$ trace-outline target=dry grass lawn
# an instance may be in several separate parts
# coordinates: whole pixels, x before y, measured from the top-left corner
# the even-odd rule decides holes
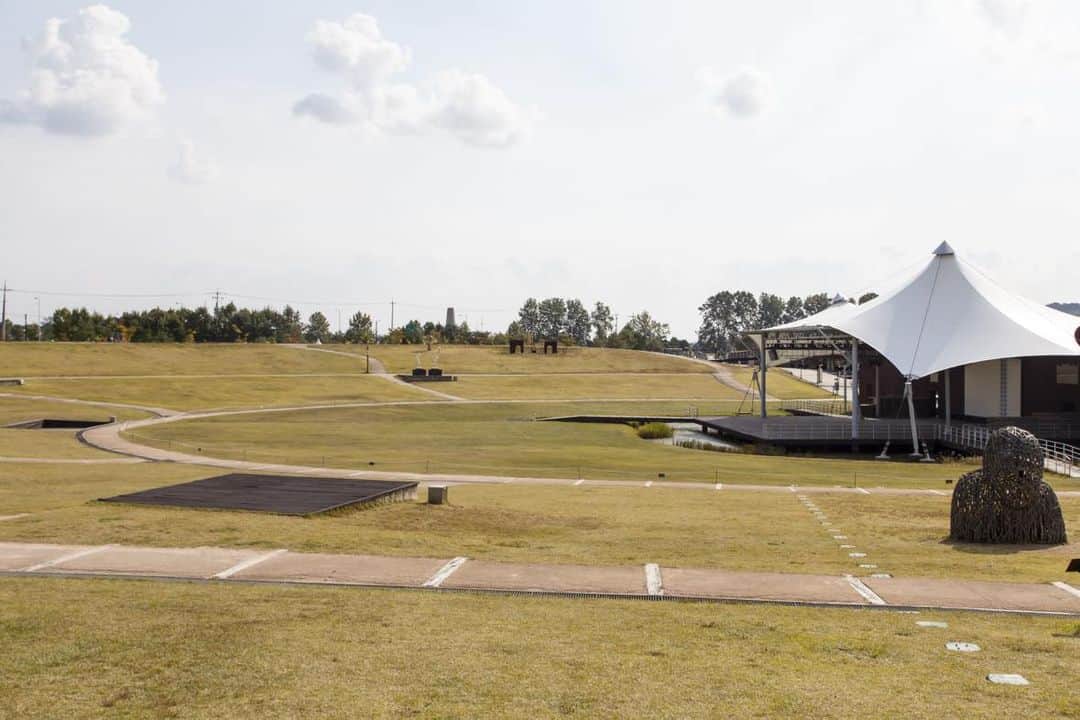
[[[642,399],[719,400],[740,401],[744,394],[722,383],[709,374],[637,374],[622,373],[618,374],[462,376],[456,382],[433,386],[442,391],[467,399],[538,400],[561,399]]]
[[[363,371],[362,363],[345,356],[309,350],[303,347],[268,344],[183,344],[153,343],[6,343],[0,346],[0,377],[135,375],[173,376],[178,375],[255,374],[354,373]]]
[[[267,407],[307,404],[333,404],[355,402],[413,400],[431,400],[430,394],[397,382],[373,375],[291,376],[260,376],[194,378],[181,376],[148,378],[114,377],[67,379],[28,379],[25,385],[11,388],[11,392],[106,402],[115,402],[181,410],[220,408]]]
[[[916,615],[860,610],[502,597],[381,590],[147,582],[143,581],[13,578],[0,580],[0,644],[0,695],[5,698],[3,714],[15,718],[166,717],[205,718],[524,718],[603,717],[717,718],[1011,717],[1074,718],[1080,714],[1078,624],[1057,619],[954,613]],[[984,677],[995,672],[1020,672],[1033,683],[1028,687],[992,686]],[[954,639],[977,642],[984,650],[976,654],[948,653],[943,644]],[[949,630],[918,628],[916,619],[946,619]]]
[[[81,404],[18,397],[0,396],[0,425],[42,418],[108,420],[112,415],[122,420],[136,420],[151,417],[149,413],[134,409],[106,406],[89,406]],[[5,393],[16,388],[0,388]]]

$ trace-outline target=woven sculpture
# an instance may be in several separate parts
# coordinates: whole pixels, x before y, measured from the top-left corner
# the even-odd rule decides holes
[[[1064,520],[1058,500],[1052,488],[1043,481],[1043,453],[1037,439],[1030,432],[1014,427],[1007,427],[991,432],[984,454],[982,469],[965,474],[956,485],[952,500],[950,538],[957,541],[984,543],[1031,544],[1059,544],[1067,542]]]

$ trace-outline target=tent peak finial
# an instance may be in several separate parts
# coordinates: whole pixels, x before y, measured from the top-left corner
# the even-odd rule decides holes
[[[934,251],[933,254],[939,256],[954,255],[955,253],[951,246],[946,242],[943,241]]]

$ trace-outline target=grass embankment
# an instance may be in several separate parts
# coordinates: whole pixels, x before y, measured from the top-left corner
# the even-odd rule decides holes
[[[816,399],[836,397],[832,393],[813,384],[802,380],[779,368],[769,368],[766,383],[766,391],[769,396],[781,399]],[[725,367],[736,381],[749,385],[752,381],[753,369],[745,366],[726,365]]]
[[[587,374],[490,376],[462,376],[455,382],[433,387],[467,399],[502,400],[595,399],[667,399],[691,401],[741,400],[744,394],[722,383],[710,375],[697,373],[667,374],[639,374],[635,373],[601,374]]]
[[[184,344],[154,343],[6,343],[0,346],[0,377],[94,376],[109,375],[148,375],[165,376],[211,374],[246,374],[355,373],[364,371],[362,362],[346,356],[310,350],[302,347],[267,344]]]
[[[15,457],[53,459],[116,459],[122,456],[95,449],[79,442],[75,436],[77,432],[72,430],[0,429],[0,458],[10,458]]]
[[[424,368],[439,367],[447,374],[474,373],[519,374],[548,373],[612,373],[635,372],[664,373],[708,373],[712,371],[707,365],[677,356],[618,349],[562,346],[556,355],[529,352],[510,355],[507,346],[436,345],[428,352],[425,345],[371,345],[370,350],[372,356],[378,358],[390,372],[407,373],[419,365]],[[363,356],[366,350],[364,345],[333,346],[333,348]]]
[[[439,405],[332,409],[229,416],[181,422],[139,429],[133,437],[138,442],[192,452],[199,446],[206,455],[281,463],[353,468],[375,463],[374,469],[575,478],[615,479],[657,480],[660,472],[666,480],[787,485],[879,485],[889,487],[946,487],[945,480],[957,478],[969,466],[856,460],[842,454],[833,458],[778,457],[713,452],[661,445],[640,440],[629,426],[533,421],[538,416],[585,413],[608,414],[640,413],[684,414],[687,405],[674,403],[488,404],[444,404]],[[738,403],[699,406],[702,415],[721,410],[731,413]],[[1061,481],[1074,488],[1080,483]]]
[[[705,489],[699,491],[637,487],[454,486],[450,506],[429,506],[421,502],[393,504],[369,510],[309,518],[226,511],[206,511],[94,502],[98,498],[216,475],[213,469],[165,464],[78,466],[0,464],[0,515],[30,513],[29,517],[0,523],[0,540],[49,543],[288,548],[296,551],[438,557],[466,556],[493,561],[635,566],[654,561],[664,566],[827,574],[867,574],[791,494]],[[1064,579],[1065,563],[1080,543],[1064,548],[972,550],[942,543],[948,532],[948,497],[814,496],[840,530],[883,571],[899,575],[1045,582]],[[1080,533],[1080,500],[1065,497],[1062,503],[1070,533]]]
[[[204,585],[129,581],[19,578],[0,580],[1,623],[0,690],[11,717],[124,717],[260,718],[283,717],[462,718],[635,717],[738,718],[783,717],[950,717],[962,706],[965,718],[1076,717],[1080,703],[1072,685],[1080,670],[1073,624],[1057,619],[953,613],[932,617],[950,622],[948,631],[916,627],[917,615],[855,610],[493,597],[360,589]],[[1023,688],[990,685],[984,677],[990,672],[1020,672],[1033,683]],[[954,638],[978,643],[984,650],[976,654],[948,653],[943,643]]]
[[[269,376],[219,377],[196,378],[183,376],[154,378],[126,377],[104,377],[89,379],[28,379],[25,385],[12,389],[13,392],[105,402],[115,402],[181,410],[253,407],[269,407],[305,404],[337,404],[355,402],[414,400],[431,400],[432,395],[406,385],[373,375],[299,376]]]
[[[105,406],[91,406],[83,404],[15,397],[0,396],[0,426],[35,419],[49,418],[58,419],[83,419],[107,421],[110,417],[114,416],[121,420],[136,420],[151,417],[150,413],[128,408]],[[0,387],[0,393],[5,393],[18,388]]]

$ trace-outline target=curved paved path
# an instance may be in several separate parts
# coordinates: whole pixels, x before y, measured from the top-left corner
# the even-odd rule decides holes
[[[219,458],[144,445],[121,437],[121,433],[172,422],[215,417],[349,407],[375,407],[432,404],[426,401],[379,402],[332,405],[301,406],[261,409],[247,409],[200,412],[99,426],[82,431],[79,437],[88,444],[103,450],[146,460],[181,463],[249,472],[268,472],[327,477],[346,477],[378,480],[403,479],[429,483],[461,484],[465,483],[502,484],[510,483],[577,487],[583,485],[669,488],[719,491],[724,489],[775,492],[821,492],[851,494],[923,495],[943,495],[941,490],[898,488],[860,488],[828,486],[797,486],[742,484],[727,485],[702,482],[603,480],[584,480],[577,478],[374,471],[364,467],[316,467]],[[1059,496],[1080,496],[1079,492],[1058,492]],[[483,403],[492,401],[461,401]]]

